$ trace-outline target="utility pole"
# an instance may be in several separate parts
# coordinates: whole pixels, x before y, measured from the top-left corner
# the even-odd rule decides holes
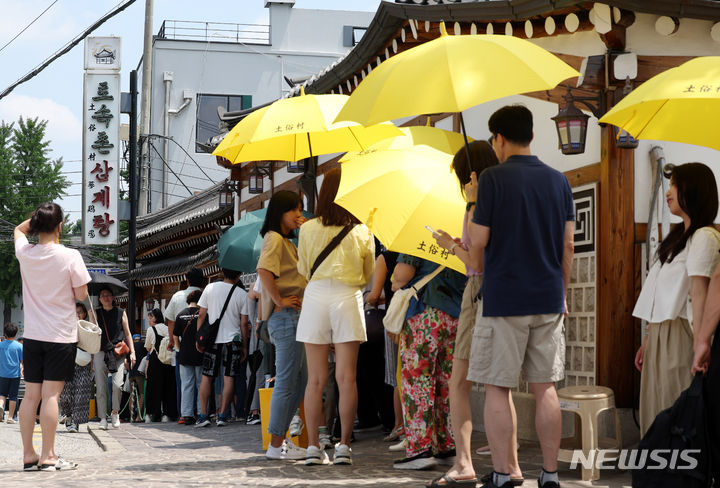
[[[142,82],[141,105],[141,132],[145,134],[150,134],[150,106],[152,63],[153,19],[153,0],[146,0],[145,13]],[[141,150],[140,191],[138,214],[141,216],[148,214],[148,208],[150,177],[149,141],[147,137],[142,137],[143,142]]]
[[[130,74],[130,97],[131,103],[129,129],[129,138],[130,142],[129,151],[129,186],[130,208],[129,237],[128,266],[128,319],[132,333],[135,334],[135,281],[132,273],[135,268],[136,248],[137,193],[137,165],[138,161],[137,154],[138,141],[137,136],[137,71],[133,70]]]

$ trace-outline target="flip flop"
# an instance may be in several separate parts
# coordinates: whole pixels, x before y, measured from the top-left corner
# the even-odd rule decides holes
[[[457,487],[475,488],[478,482],[476,478],[457,480],[453,478],[447,474],[445,474],[433,480],[430,484],[426,485],[427,488]]]
[[[28,463],[24,463],[23,467],[23,471],[35,471],[39,469],[38,466],[38,460],[34,462]]]
[[[59,457],[55,464],[43,464],[38,466],[39,471],[46,471],[69,470],[74,470],[78,468],[78,464],[76,463],[67,461]]]

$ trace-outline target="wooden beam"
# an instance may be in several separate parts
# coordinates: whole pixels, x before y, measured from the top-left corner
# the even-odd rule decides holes
[[[587,184],[599,182],[601,177],[601,163],[597,163],[589,165],[569,171],[564,172],[572,188]]]
[[[613,127],[601,128],[602,155],[600,171],[599,225],[598,236],[598,289],[596,347],[596,384],[612,388],[615,393],[616,405],[620,407],[631,407],[634,402],[633,378],[627,369],[632,367],[635,352],[634,347],[635,322],[632,316],[635,299],[635,248],[634,205],[634,152],[616,148]]]

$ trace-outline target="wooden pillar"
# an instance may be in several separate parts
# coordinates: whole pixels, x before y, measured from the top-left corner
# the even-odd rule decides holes
[[[634,399],[633,384],[634,336],[635,322],[631,314],[634,307],[635,293],[634,206],[634,151],[616,148],[613,126],[607,126],[602,129],[602,155],[600,171],[599,226],[597,331],[596,336],[597,353],[596,362],[597,371],[596,384],[614,389],[616,404],[620,407],[632,407]]]

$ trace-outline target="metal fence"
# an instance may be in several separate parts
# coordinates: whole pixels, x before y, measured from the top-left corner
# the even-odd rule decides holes
[[[237,43],[258,44],[270,44],[270,26],[266,24],[246,24],[215,22],[207,22],[172,20],[165,20],[158,33],[158,38],[166,39]]]

